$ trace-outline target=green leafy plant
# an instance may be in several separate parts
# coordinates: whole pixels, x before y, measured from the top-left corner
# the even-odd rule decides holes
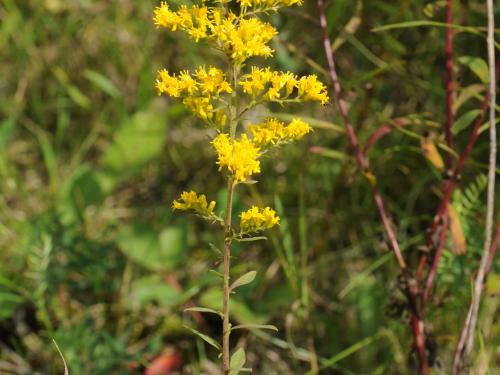
[[[186,32],[195,42],[206,40],[225,57],[225,69],[201,66],[193,72],[183,71],[177,76],[165,70],[159,71],[156,84],[159,94],[181,98],[186,107],[210,129],[211,143],[217,156],[217,164],[227,183],[226,207],[222,217],[215,213],[215,201],[208,201],[205,195],[191,191],[182,193],[179,199],[173,202],[173,209],[193,212],[202,218],[220,227],[224,234],[223,251],[218,250],[222,259],[223,301],[223,312],[203,307],[192,307],[187,310],[219,315],[223,321],[222,345],[216,340],[191,328],[191,331],[221,352],[224,374],[236,374],[250,369],[245,368],[245,352],[241,347],[230,356],[229,340],[232,331],[239,329],[255,328],[276,330],[272,325],[242,325],[232,326],[230,322],[230,296],[236,289],[253,281],[256,275],[256,271],[250,271],[230,283],[231,246],[233,241],[246,242],[266,239],[258,234],[279,224],[280,219],[272,208],[254,206],[240,214],[239,228],[233,224],[233,200],[237,186],[257,183],[253,178],[261,171],[260,160],[276,147],[301,139],[312,130],[311,125],[296,117],[286,124],[270,116],[257,123],[250,123],[244,116],[258,106],[270,103],[286,104],[310,101],[329,102],[325,87],[314,75],[299,77],[290,72],[273,71],[267,67],[248,66],[248,60],[253,57],[270,57],[274,51],[267,45],[278,32],[273,26],[257,17],[285,6],[302,5],[302,0],[240,0],[216,2],[214,6],[196,5],[189,7],[182,4],[176,12],[164,1],[154,12],[154,22],[159,27]]]

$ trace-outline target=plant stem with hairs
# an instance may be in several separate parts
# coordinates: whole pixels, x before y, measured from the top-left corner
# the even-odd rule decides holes
[[[231,254],[232,234],[231,230],[232,210],[233,203],[234,185],[233,179],[229,177],[227,190],[226,213],[224,228],[224,239],[223,262],[223,319],[222,346],[223,350],[222,354],[224,374],[229,374],[230,368],[230,346],[229,341],[231,328],[229,319],[230,309],[230,289],[229,285],[230,277],[230,262]]]

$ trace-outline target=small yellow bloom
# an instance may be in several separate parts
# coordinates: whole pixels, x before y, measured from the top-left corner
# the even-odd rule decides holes
[[[318,80],[316,75],[311,75],[300,78],[297,85],[298,89],[298,93],[299,97],[306,100],[319,101],[323,104],[327,103],[329,99],[328,94],[326,88],[322,82]]]
[[[225,167],[233,174],[235,181],[240,182],[247,180],[251,175],[260,172],[260,163],[258,159],[260,150],[251,140],[249,140],[246,134],[242,135],[240,140],[231,141],[230,136],[224,133],[220,133],[212,142],[218,157],[217,163],[219,166],[219,170]]]
[[[263,230],[272,228],[274,226],[279,224],[280,218],[277,216],[275,211],[269,207],[263,209],[255,206],[253,206],[248,210],[241,213],[240,218],[240,229],[241,233],[247,233],[258,232]]]
[[[242,7],[257,7],[262,8],[279,7],[284,6],[303,5],[303,0],[238,0],[238,1]]]
[[[271,118],[262,123],[249,125],[248,129],[252,135],[254,143],[263,147],[282,143],[286,143],[303,138],[307,134],[312,131],[311,126],[300,119],[293,119],[287,126],[282,122],[281,122],[276,119]]]
[[[241,64],[250,57],[259,56],[268,57],[272,55],[273,51],[267,44],[277,33],[277,30],[270,24],[262,21],[257,18],[251,18],[247,19],[243,18],[236,25],[232,22],[226,22],[218,28],[214,29],[216,38],[221,42],[225,51],[236,63]]]
[[[194,97],[188,96],[183,101],[184,105],[195,115],[201,119],[205,121],[211,120],[213,117],[213,113],[214,109],[210,99],[210,97]]]
[[[211,201],[209,205],[206,198],[204,194],[199,195],[193,191],[188,192],[183,192],[178,200],[174,200],[172,206],[173,210],[182,210],[186,211],[188,210],[192,210],[204,216],[208,216],[209,217],[214,215],[213,213],[216,203],[215,201]]]
[[[153,18],[154,22],[157,27],[164,27],[173,31],[180,29],[186,32],[197,42],[201,39],[208,37],[207,33],[211,24],[209,17],[209,9],[204,5],[200,6],[194,5],[189,9],[184,5],[180,6],[177,12],[170,10],[168,4],[165,0],[160,6],[155,9]]]
[[[319,101],[323,104],[327,103],[329,99],[325,86],[319,81],[315,75],[305,76],[300,78],[290,72],[271,71],[269,68],[263,69],[252,67],[251,73],[243,75],[239,83],[242,87],[244,93],[251,95],[253,99],[261,95],[261,100],[279,102],[287,99],[291,99],[301,101]]]
[[[232,92],[230,85],[227,81],[224,73],[220,69],[213,67],[209,67],[208,71],[203,67],[199,67],[195,73],[197,79],[198,79],[201,91],[204,94],[216,94],[218,95],[223,92],[230,93]]]

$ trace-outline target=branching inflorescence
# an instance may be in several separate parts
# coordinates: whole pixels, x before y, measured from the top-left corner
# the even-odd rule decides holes
[[[222,345],[204,335],[199,336],[221,351],[224,374],[236,374],[243,369],[246,357],[242,348],[236,351],[230,359],[229,337],[232,329],[229,318],[229,297],[235,288],[252,281],[256,274],[252,270],[229,285],[230,276],[231,242],[236,241],[258,239],[255,234],[278,225],[280,220],[272,208],[254,206],[240,214],[239,229],[233,229],[232,215],[233,195],[238,184],[253,183],[252,177],[261,172],[260,160],[270,149],[301,139],[312,130],[309,124],[297,118],[286,124],[272,117],[264,118],[257,123],[246,123],[244,115],[254,107],[273,102],[281,105],[314,101],[325,105],[329,99],[325,86],[313,75],[299,77],[290,72],[273,71],[268,67],[247,66],[248,59],[255,57],[269,58],[274,52],[268,43],[279,32],[270,24],[257,17],[286,6],[302,5],[303,0],[221,0],[210,6],[203,2],[199,5],[188,6],[182,5],[175,11],[165,1],[154,12],[154,22],[156,26],[186,32],[196,43],[204,39],[224,55],[227,63],[224,69],[212,66],[201,66],[193,72],[185,71],[175,74],[165,69],[158,72],[156,83],[157,93],[180,99],[189,110],[207,126],[215,131],[211,143],[216,155],[218,168],[226,179],[228,192],[224,219],[215,213],[215,201],[208,202],[206,196],[192,191],[182,193],[179,199],[173,202],[173,209],[192,212],[222,227],[224,232],[223,267],[223,284],[224,296],[222,312],[203,308],[193,308],[197,311],[216,313],[223,319]]]

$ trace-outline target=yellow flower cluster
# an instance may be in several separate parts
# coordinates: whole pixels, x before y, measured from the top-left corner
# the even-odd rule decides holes
[[[273,118],[271,118],[262,123],[249,125],[248,130],[252,135],[254,143],[259,146],[262,147],[269,145],[274,145],[280,143],[285,143],[300,139],[313,130],[310,125],[300,119],[294,119],[287,125]]]
[[[295,93],[295,100],[304,100],[318,101],[325,105],[329,100],[326,88],[317,78],[317,76],[313,75],[298,77],[292,73],[288,72],[284,72],[272,71],[268,68],[262,69],[253,66],[251,72],[243,76],[239,83],[242,86],[244,93],[251,95],[254,100],[261,94],[261,100],[268,101],[279,101],[289,99],[292,94]]]
[[[210,8],[204,5],[199,6],[195,5],[188,9],[184,4],[180,6],[178,11],[172,11],[166,1],[154,10],[154,22],[157,27],[164,27],[174,31],[178,29],[183,30],[197,42],[201,39],[208,38],[216,42],[217,46],[221,49],[237,63],[242,63],[251,56],[270,56],[273,51],[267,44],[277,33],[276,29],[270,24],[262,21],[257,18],[240,18],[230,11],[224,12],[219,8]],[[290,0],[285,1],[275,1],[275,3],[294,2]]]
[[[248,179],[252,174],[260,172],[260,163],[258,159],[260,150],[252,141],[248,139],[247,135],[243,134],[239,140],[231,141],[230,136],[224,133],[220,133],[212,142],[218,157],[219,170],[225,167],[232,173],[233,177],[236,182],[242,182]]]
[[[218,40],[226,54],[232,58],[237,63],[242,63],[249,58],[253,56],[261,56],[268,57],[272,55],[273,51],[267,44],[277,33],[276,29],[270,24],[262,21],[257,18],[252,18],[246,19],[244,18],[239,20],[238,24],[234,24],[230,22],[226,22],[219,26],[214,28]]]
[[[238,1],[242,7],[251,7],[268,8],[285,6],[302,5],[304,0],[238,0]]]
[[[275,211],[269,207],[263,209],[255,206],[252,206],[250,209],[240,214],[240,229],[241,233],[245,233],[258,232],[263,230],[272,228],[274,226],[279,224],[280,218],[277,216]]]
[[[193,191],[188,192],[183,192],[180,197],[178,201],[174,199],[172,206],[173,210],[182,210],[186,211],[189,210],[193,210],[201,215],[210,217],[214,215],[213,213],[216,203],[215,201],[211,201],[209,205],[206,198],[204,194],[199,195]]]
[[[231,87],[222,71],[214,67],[209,67],[207,71],[204,67],[199,67],[192,76],[188,71],[181,72],[179,76],[170,75],[168,71],[164,69],[159,71],[156,82],[156,87],[159,94],[166,94],[173,97],[184,97],[183,102],[190,111],[200,118],[206,121],[211,120],[213,116],[214,107],[211,101],[224,93],[232,93]],[[220,121],[225,123],[226,119],[221,113]]]
[[[154,10],[154,22],[157,27],[164,27],[172,30],[173,31],[180,29],[186,32],[197,42],[202,38],[207,37],[207,32],[210,24],[209,15],[209,9],[204,5],[200,6],[194,5],[189,9],[184,5],[181,5],[177,12],[170,10],[168,4],[165,0],[161,5]]]

